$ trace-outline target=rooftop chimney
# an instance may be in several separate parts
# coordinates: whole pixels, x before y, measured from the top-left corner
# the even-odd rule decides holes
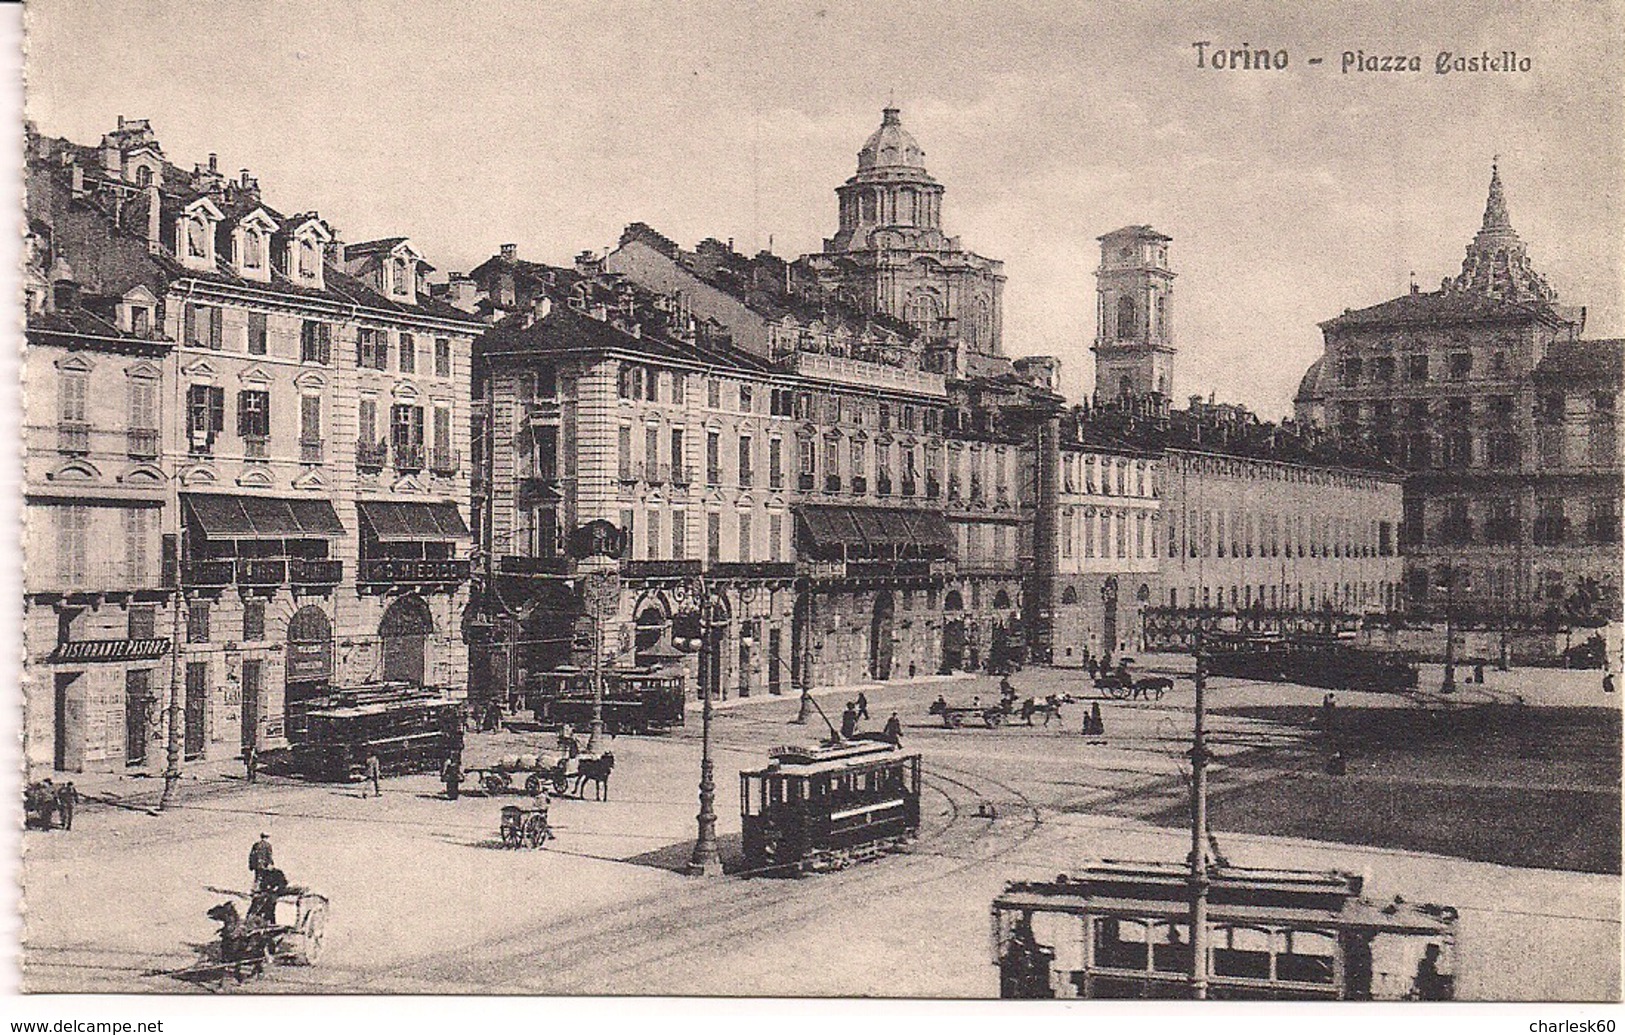
[[[512,261],[517,258],[517,245],[514,243],[505,243],[500,246],[500,255],[503,260]]]
[[[218,155],[215,153],[209,153],[208,158],[208,169],[211,174],[218,172]]]
[[[120,130],[125,129],[126,118],[122,114],[117,116],[117,125]]]
[[[146,189],[147,207],[147,217],[146,236],[149,253],[157,254],[161,249],[160,208],[161,204],[160,191],[156,183],[150,183]]]
[[[243,168],[240,172],[240,185],[245,189],[249,187],[250,183],[249,169]]]

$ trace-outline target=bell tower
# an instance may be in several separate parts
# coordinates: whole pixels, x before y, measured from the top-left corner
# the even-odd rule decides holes
[[[1097,337],[1092,350],[1096,358],[1096,399],[1102,401],[1126,396],[1171,398],[1172,364],[1175,351],[1172,332],[1172,282],[1175,275],[1168,267],[1168,246],[1172,239],[1144,225],[1126,227],[1101,236],[1101,262],[1097,272]]]

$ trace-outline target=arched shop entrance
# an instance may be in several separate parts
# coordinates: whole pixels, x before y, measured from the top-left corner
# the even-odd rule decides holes
[[[285,702],[290,705],[327,693],[333,677],[333,643],[331,622],[322,608],[313,605],[300,608],[290,618],[287,635],[287,657],[285,673]]]
[[[943,656],[939,674],[949,674],[960,669],[963,665],[965,641],[965,624],[963,616],[963,599],[958,590],[950,590],[945,596],[944,608],[945,614],[942,641]]]
[[[893,658],[893,636],[895,612],[895,601],[891,591],[882,591],[876,594],[870,633],[870,678],[877,680],[886,680],[890,677]]]
[[[409,595],[397,599],[385,612],[381,619],[379,628],[382,656],[382,678],[386,681],[403,681],[418,685],[424,681],[428,637],[434,633],[433,621],[426,603],[419,596]]]

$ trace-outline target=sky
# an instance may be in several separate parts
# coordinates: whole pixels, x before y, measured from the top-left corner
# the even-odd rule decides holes
[[[469,269],[511,241],[525,258],[564,264],[582,249],[612,247],[626,223],[641,220],[688,247],[708,236],[792,256],[817,250],[836,227],[835,187],[855,171],[856,153],[891,100],[946,191],[943,226],[969,249],[1006,263],[1005,351],[1060,356],[1068,395],[1091,390],[1097,236],[1127,224],[1149,223],[1173,238],[1176,396],[1211,393],[1279,418],[1322,342],[1317,322],[1407,291],[1412,272],[1425,290],[1456,272],[1482,216],[1492,157],[1498,155],[1513,222],[1563,303],[1588,306],[1587,337],[1625,336],[1621,280],[1625,165],[1625,9],[1615,3],[1224,4],[811,2],[278,3],[31,0],[27,11],[26,112],[42,132],[93,144],[123,116],[150,119],[170,160],[189,166],[216,151],[225,170],[251,169],[274,207],[318,211],[350,242],[405,233],[441,271]],[[1194,42],[1287,52],[1285,70],[1199,69]],[[1434,73],[1439,52],[1528,57],[1528,73]],[[1421,73],[1342,72],[1344,51],[1420,57]]]

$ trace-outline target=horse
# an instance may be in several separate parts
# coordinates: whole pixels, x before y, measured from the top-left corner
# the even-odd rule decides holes
[[[589,781],[593,783],[595,792],[595,800],[608,801],[609,777],[614,765],[614,756],[612,752],[607,752],[596,758],[581,758],[576,776],[576,796],[585,799],[585,786]]]
[[[262,975],[271,949],[269,933],[257,918],[243,919],[233,902],[224,902],[208,910],[207,917],[222,924],[219,933],[221,943],[220,954],[222,986],[229,971],[240,986],[245,980],[244,971],[247,967],[249,978]]]
[[[1156,700],[1160,700],[1165,693],[1171,691],[1174,687],[1174,682],[1170,677],[1144,677],[1133,681],[1131,699],[1151,700],[1153,692]]]
[[[1052,695],[1044,699],[1029,698],[1021,704],[1020,713],[1021,717],[1029,726],[1033,725],[1033,716],[1042,714],[1045,726],[1048,726],[1052,718],[1058,720],[1062,719],[1061,712],[1062,698]]]

